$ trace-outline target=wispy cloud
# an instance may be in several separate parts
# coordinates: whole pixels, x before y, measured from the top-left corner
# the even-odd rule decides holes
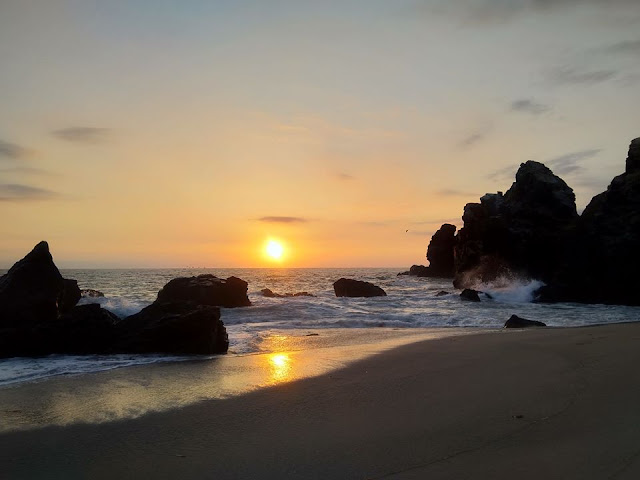
[[[14,160],[18,159],[22,159],[28,157],[32,151],[16,144],[0,140],[0,157],[4,157],[9,158]]]
[[[15,166],[17,167],[0,168],[0,173],[7,174],[32,175],[48,176],[55,175],[54,173],[47,170],[34,167],[22,166]]]
[[[342,173],[337,173],[336,176],[339,180],[348,181],[356,180],[355,179],[356,177],[352,175],[346,173],[340,172]]]
[[[258,219],[258,221],[268,223],[280,223],[285,224],[302,223],[306,223],[308,220],[305,218],[300,217],[284,216],[266,216]]]
[[[587,150],[579,151],[562,155],[548,160],[544,163],[558,175],[565,175],[583,171],[584,169],[579,163],[584,160],[594,157],[601,152],[601,149],[591,149]]]
[[[530,99],[520,99],[512,101],[510,108],[511,111],[525,113],[535,115],[539,115],[549,111],[551,108],[548,106]]]
[[[623,41],[616,43],[610,45],[603,48],[602,51],[606,53],[615,54],[623,54],[640,55],[640,40],[634,40],[632,41]]]
[[[419,10],[431,14],[435,13],[444,14],[459,19],[462,23],[470,25],[485,25],[500,24],[508,22],[528,14],[551,14],[576,8],[594,7],[609,11],[613,10],[634,13],[640,12],[640,3],[635,0],[610,0],[606,1],[600,0],[457,0],[453,2],[449,0],[421,0],[417,2]]]
[[[51,131],[52,135],[62,140],[71,142],[93,144],[100,143],[106,141],[111,133],[111,129],[105,128],[87,127],[77,126]]]
[[[559,66],[547,72],[546,78],[549,83],[559,86],[584,85],[593,85],[613,79],[618,75],[619,71],[608,69],[596,70],[584,69],[576,67],[566,66]]]
[[[515,179],[515,174],[518,168],[518,165],[511,165],[506,167],[496,170],[490,173],[486,177],[487,179],[496,181],[500,180],[501,181],[507,179]]]
[[[454,189],[444,189],[436,192],[437,195],[442,196],[449,196],[470,197],[477,197],[481,196],[476,193],[462,191]]]
[[[61,196],[57,193],[49,190],[22,184],[0,184],[0,202],[20,202],[57,199]]]

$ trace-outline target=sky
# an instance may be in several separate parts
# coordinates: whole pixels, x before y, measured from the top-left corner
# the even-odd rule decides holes
[[[276,0],[109,0],[1,0],[0,11],[0,267],[8,268],[41,240],[47,240],[60,268],[127,267],[403,267],[424,263],[429,237],[445,222],[460,226],[463,207],[487,192],[507,191],[521,162],[542,161],[574,188],[579,212],[623,170],[629,142],[640,134],[640,3],[636,0],[351,0],[332,1]],[[285,247],[279,262],[267,257],[263,247],[273,238]]]

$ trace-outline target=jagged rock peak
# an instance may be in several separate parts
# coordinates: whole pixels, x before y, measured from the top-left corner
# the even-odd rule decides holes
[[[630,148],[629,146],[628,156],[626,160],[626,173],[631,173],[635,172],[640,171],[640,136],[631,141]]]
[[[504,199],[512,213],[519,214],[521,209],[530,214],[560,218],[576,218],[577,214],[574,191],[561,178],[557,176],[547,167],[541,163],[530,160],[521,164],[516,174],[516,180],[505,194]],[[537,205],[532,211],[532,205]]]

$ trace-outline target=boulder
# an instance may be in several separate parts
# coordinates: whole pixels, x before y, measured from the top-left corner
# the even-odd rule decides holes
[[[138,313],[121,320],[116,326],[116,334],[117,338],[113,347],[113,351],[132,353],[149,353],[156,352],[176,354],[207,354],[226,353],[229,345],[228,338],[225,327],[220,319],[220,309],[216,306],[196,304],[191,302],[177,302],[169,303],[155,302]]]
[[[315,297],[315,295],[309,293],[304,291],[303,292],[289,293],[282,294],[276,293],[271,290],[267,288],[261,290],[262,295],[266,297],[275,298],[299,297],[303,296],[310,297]]]
[[[55,320],[58,315],[58,301],[64,291],[64,281],[51,256],[47,242],[42,241],[34,247],[32,251],[11,267],[9,271],[0,278],[0,327],[28,327],[41,323]]]
[[[479,293],[481,292],[475,291],[477,290],[467,288],[462,291],[460,295],[460,298],[465,301],[480,302]]]
[[[334,290],[336,297],[365,297],[386,296],[386,292],[381,288],[369,282],[362,281],[351,279],[341,278],[333,283]]]
[[[542,322],[529,320],[519,317],[517,315],[513,315],[505,322],[504,328],[517,328],[540,327],[546,327],[546,324]]]
[[[210,274],[204,274],[194,277],[186,277],[176,278],[167,283],[158,293],[157,302],[163,303],[172,302],[192,302],[201,305],[218,306],[230,308],[252,305],[247,296],[247,282],[236,277],[230,277],[225,280]]]
[[[445,291],[441,291],[437,292],[435,296],[437,296],[437,297],[449,295],[449,292]]]
[[[429,267],[421,265],[413,265],[410,267],[409,274],[412,276],[425,277],[429,276]]]
[[[82,297],[96,298],[105,296],[103,292],[97,290],[91,289],[82,289],[80,292]]]

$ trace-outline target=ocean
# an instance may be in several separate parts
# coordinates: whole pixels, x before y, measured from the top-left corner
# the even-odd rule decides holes
[[[155,300],[158,291],[172,278],[210,273],[222,278],[233,275],[248,281],[251,307],[223,309],[221,317],[227,329],[230,342],[228,356],[272,352],[278,349],[278,339],[287,336],[324,336],[336,344],[341,337],[348,338],[354,330],[367,333],[369,339],[383,331],[413,329],[500,329],[512,314],[533,320],[540,320],[552,327],[568,327],[636,321],[640,320],[640,307],[572,304],[568,303],[546,304],[532,303],[532,294],[541,285],[538,281],[502,282],[477,287],[492,297],[481,295],[481,303],[463,302],[449,280],[398,276],[401,269],[386,268],[296,269],[267,269],[102,269],[60,270],[64,277],[76,279],[81,289],[89,288],[99,290],[105,294],[105,298],[82,298],[81,303],[97,303],[121,317],[135,313]],[[16,358],[0,360],[0,385],[28,382],[59,375],[81,374],[159,362],[176,362],[194,358],[163,355],[98,355],[82,356],[52,355],[40,358]],[[386,297],[362,298],[336,298],[331,284],[341,277],[365,280],[382,287],[387,293]],[[264,287],[281,294],[307,291],[314,297],[266,298],[260,292]],[[436,296],[440,291],[447,291],[446,295]]]

